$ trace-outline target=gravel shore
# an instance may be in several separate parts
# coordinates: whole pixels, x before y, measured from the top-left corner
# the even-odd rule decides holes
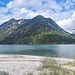
[[[36,75],[38,75],[39,72],[37,68],[40,67],[41,63],[41,60],[45,57],[37,56],[23,55],[13,55],[15,54],[11,55],[5,54],[0,54],[0,71],[10,72],[9,73],[9,75],[27,75],[27,74],[32,72]],[[64,63],[75,61],[71,59],[59,58],[54,58],[60,62],[58,63],[66,64]],[[75,67],[69,66],[63,66],[63,68],[70,69],[70,70],[74,70],[75,72]]]

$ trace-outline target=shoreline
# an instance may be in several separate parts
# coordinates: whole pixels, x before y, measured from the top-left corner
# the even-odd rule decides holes
[[[32,72],[35,74],[33,75],[40,75],[38,73],[40,72],[37,70],[40,66],[41,65],[41,61],[44,57],[45,58],[45,56],[43,57],[44,56],[37,56],[27,55],[23,55],[9,54],[0,54],[0,71],[10,72],[9,73],[9,75],[23,75],[25,72],[25,75],[27,75],[27,73]],[[70,59],[60,58],[53,58],[56,60],[60,63],[65,64],[69,62],[73,62],[75,60]],[[75,67],[69,66],[63,66],[63,68],[64,68],[75,71]]]
[[[12,58],[19,58],[23,57],[27,58],[25,57],[29,58],[33,58],[36,59],[34,58],[41,59],[47,57],[45,56],[38,56],[32,55],[28,55],[16,54],[0,54],[0,59],[3,58],[9,58],[7,57]],[[57,60],[59,60],[59,59],[63,61],[74,61],[74,59],[67,58],[55,57],[50,57],[53,58]]]

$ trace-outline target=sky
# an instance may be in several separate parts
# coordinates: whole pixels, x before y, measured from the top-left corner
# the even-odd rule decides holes
[[[72,33],[73,32],[75,31],[75,0],[0,0],[0,26],[3,22],[7,21],[12,18],[19,19],[23,19],[21,18],[25,19],[29,19],[30,17],[30,19],[38,15],[41,15],[47,18],[51,18],[52,19],[62,28],[68,32]]]

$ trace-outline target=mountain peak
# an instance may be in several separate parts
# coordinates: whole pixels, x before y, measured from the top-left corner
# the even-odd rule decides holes
[[[45,18],[41,15],[38,15],[33,18],[36,18],[43,19]]]
[[[45,21],[45,19],[42,15],[38,15],[36,16],[31,20],[34,22]]]
[[[35,17],[43,17],[44,18],[42,15],[38,15]]]
[[[13,18],[12,18],[8,21],[14,22],[15,21],[17,20]]]

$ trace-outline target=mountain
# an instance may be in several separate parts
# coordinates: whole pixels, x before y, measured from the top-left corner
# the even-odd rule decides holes
[[[70,35],[75,36],[75,31],[72,31],[74,32]]]
[[[1,25],[0,26],[0,40],[3,40],[4,39],[11,34],[14,33],[15,30],[20,26],[28,20],[20,19],[21,20],[17,20],[13,18],[11,19],[10,20],[6,22]]]
[[[0,30],[1,36],[0,34],[1,39],[0,40],[0,44],[56,44],[63,43],[61,44],[65,43],[67,44],[68,43],[74,43],[75,39],[74,37],[73,37],[67,32],[60,27],[59,26],[59,25],[54,22],[51,18],[46,18],[40,15],[37,16],[31,19],[22,19],[18,20],[12,19],[6,22],[1,25]]]

